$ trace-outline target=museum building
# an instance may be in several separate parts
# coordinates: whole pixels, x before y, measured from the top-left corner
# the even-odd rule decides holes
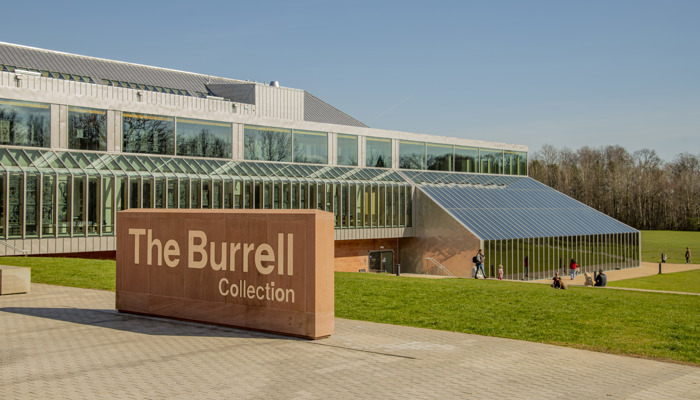
[[[70,54],[0,42],[0,255],[77,254],[111,256],[116,250],[115,228],[117,211],[133,208],[228,209],[321,209],[335,214],[335,270],[390,272],[405,272],[468,277],[472,268],[471,258],[480,247],[486,252],[487,275],[503,264],[507,278],[522,279],[542,278],[564,268],[573,257],[586,270],[638,267],[640,260],[640,232],[526,176],[528,146],[371,128],[303,90],[283,87],[276,82],[258,83]]]

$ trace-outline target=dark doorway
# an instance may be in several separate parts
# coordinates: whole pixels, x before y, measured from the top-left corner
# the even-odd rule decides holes
[[[369,251],[369,268],[371,272],[379,272],[394,273],[393,250],[383,250],[379,251]]]

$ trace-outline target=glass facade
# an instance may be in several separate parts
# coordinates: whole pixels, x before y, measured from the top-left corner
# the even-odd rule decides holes
[[[121,154],[0,148],[0,192],[8,194],[0,198],[0,239],[44,237],[113,235],[115,231],[115,211],[131,208],[202,208],[321,209],[335,214],[336,229],[349,229],[411,226],[412,186],[398,172],[376,169],[296,164],[286,164]]]
[[[509,175],[527,175],[527,152],[504,151],[504,174]]]
[[[294,148],[293,161],[301,163],[326,164],[328,163],[328,134],[323,132],[314,132],[310,131],[294,130],[293,133],[293,142]]]
[[[337,165],[358,166],[358,137],[354,135],[338,134],[337,137]]]
[[[291,129],[287,129],[268,127],[246,125],[244,128],[244,160],[251,160],[291,162],[292,158],[292,138]]]
[[[370,167],[391,168],[392,164],[391,152],[391,139],[369,137],[365,137],[366,166]]]
[[[406,169],[425,169],[425,144],[426,143],[400,140],[399,143],[399,168]]]
[[[129,153],[144,153],[170,155],[174,154],[175,142],[175,136],[174,131],[175,125],[173,117],[132,113],[125,112],[122,116],[123,126],[123,151]]]
[[[50,147],[50,104],[28,102],[24,101],[0,99],[0,144],[20,146],[41,147]]]
[[[232,158],[232,124],[223,122],[196,120],[177,118],[177,155],[202,157],[223,158]]]
[[[449,171],[453,171],[453,145],[448,145],[428,143],[426,147],[426,169],[430,170]]]
[[[106,110],[90,109],[86,108],[68,107],[68,145],[69,149],[99,151],[107,151],[107,114]]]
[[[480,151],[480,172],[490,174],[503,174],[503,150],[481,149]]]
[[[454,146],[455,158],[455,171],[460,172],[476,173],[480,172],[479,165],[479,149],[475,147]]]

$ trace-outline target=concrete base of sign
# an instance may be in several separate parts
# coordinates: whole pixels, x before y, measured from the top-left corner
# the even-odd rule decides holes
[[[31,269],[27,267],[8,266],[0,265],[0,295],[12,294],[27,293],[30,291]]]
[[[333,214],[316,210],[153,210],[139,209],[118,212],[116,307],[119,311],[161,316],[272,332],[313,339],[327,337],[333,333],[334,319],[334,246]]]

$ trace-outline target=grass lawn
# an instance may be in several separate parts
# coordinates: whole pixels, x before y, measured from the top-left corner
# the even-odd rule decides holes
[[[551,289],[548,285],[490,280],[409,278],[375,274],[335,273],[336,317],[477,334],[569,346],[597,351],[677,361],[700,366],[700,300],[700,296],[662,294],[575,287],[565,291]],[[32,282],[115,291],[115,261],[60,258],[4,257],[0,262],[7,265],[31,266]]]
[[[691,262],[696,263],[700,262],[700,232],[659,231],[642,231],[642,261],[649,262],[660,262],[661,258],[661,253],[667,254],[669,263],[686,263],[685,254],[686,246],[690,248],[693,255]]]
[[[575,287],[565,291],[552,289],[547,285],[527,283],[463,279],[427,279],[351,273],[336,273],[336,317],[468,333],[561,345],[604,352],[678,361],[700,366],[700,297],[693,296],[610,290],[595,288]]]
[[[700,293],[700,270],[679,272],[668,274],[655,275],[647,277],[638,278],[609,282],[607,286],[658,290],[695,293]]]
[[[31,267],[31,282],[65,286],[116,291],[116,261],[67,258],[30,257],[1,257],[0,263],[4,265]]]

